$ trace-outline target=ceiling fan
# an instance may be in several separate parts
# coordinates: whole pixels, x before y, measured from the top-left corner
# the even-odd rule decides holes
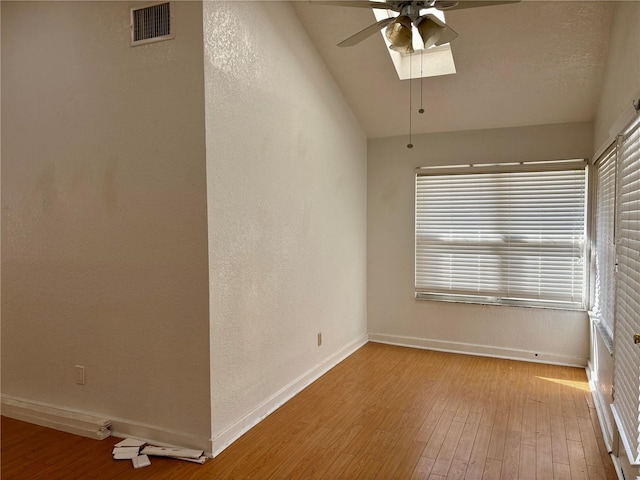
[[[341,47],[349,47],[357,44],[386,27],[385,34],[390,43],[390,48],[401,53],[410,54],[414,52],[412,41],[412,25],[416,28],[424,44],[424,48],[446,44],[455,39],[459,35],[441,20],[433,14],[420,14],[423,10],[433,8],[443,11],[516,3],[521,0],[486,1],[480,0],[454,1],[450,0],[389,0],[385,2],[373,1],[329,1],[315,0],[313,4],[390,10],[398,13],[398,16],[383,19],[348,38],[337,45]]]

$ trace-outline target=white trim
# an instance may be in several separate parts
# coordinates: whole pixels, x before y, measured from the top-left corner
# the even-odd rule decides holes
[[[624,480],[624,476],[622,466],[619,459],[613,451],[612,440],[615,434],[606,411],[607,404],[601,394],[599,390],[593,381],[591,375],[591,361],[586,369],[592,396],[593,399],[600,428],[606,448],[612,461],[618,480]],[[638,480],[640,477],[636,477],[636,480]]]
[[[65,409],[37,402],[29,401],[6,395],[2,395],[2,415],[11,418],[35,424],[98,440],[103,440],[111,435],[110,427],[111,421],[105,418],[87,414],[83,412]]]
[[[107,419],[103,415],[68,408],[37,401],[34,401],[3,394],[1,399],[2,409],[2,415],[12,418],[74,434],[100,440],[112,436],[120,438],[135,437],[157,445],[176,446],[201,449],[208,453],[212,452],[210,439],[183,432],[174,431],[157,426],[136,422],[131,420],[114,417]]]
[[[532,362],[584,368],[587,364],[588,358],[573,357],[542,352],[537,352],[483,345],[423,338],[409,337],[385,334],[369,333],[369,340],[373,342],[445,352],[489,357]]]
[[[592,158],[592,160],[590,164],[593,165],[600,159],[607,150],[611,148],[615,148],[615,146],[616,142],[614,138],[608,138],[604,144],[596,151]]]
[[[204,451],[206,455],[211,456],[212,444],[210,438],[205,437],[168,429],[161,427],[119,418],[112,418],[112,436],[119,438],[136,438],[147,441],[147,443],[159,446],[167,446],[196,449]]]
[[[212,441],[213,445],[213,456],[215,457],[246,432],[252,428],[271,413],[281,406],[336,365],[367,343],[368,339],[366,334],[351,342],[285,386],[258,405],[252,410],[219,433],[213,435]]]
[[[631,466],[640,466],[640,462],[638,462],[638,459],[633,456],[633,450],[629,442],[626,434],[624,430],[624,427],[618,412],[614,404],[611,404],[610,407],[611,408],[619,435],[620,440],[621,439],[624,446],[628,461]]]
[[[608,404],[594,380],[592,365],[591,361],[586,369],[587,376],[593,400],[601,431],[603,434],[603,440],[608,452],[612,453],[612,441],[614,434],[613,426],[607,413],[607,408]]]
[[[634,119],[640,115],[640,110],[637,110],[633,102],[640,102],[640,91],[633,96],[633,100],[627,104],[627,105],[613,124],[609,130],[609,134],[610,138],[616,138]]]
[[[640,102],[640,90],[632,96],[632,100],[621,113],[609,129],[609,136],[596,152],[593,157],[594,161],[602,155],[606,149],[610,148],[611,145],[616,142],[616,138],[631,121],[634,117],[634,115],[640,115],[640,110],[636,110],[636,109],[632,102]]]

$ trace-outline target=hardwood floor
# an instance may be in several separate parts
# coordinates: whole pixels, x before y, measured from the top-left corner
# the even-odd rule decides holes
[[[91,440],[2,417],[2,479],[196,479],[212,480],[233,479],[382,479],[463,479],[614,480],[617,476],[602,439],[584,369],[451,354],[369,343],[280,408],[214,459],[203,465],[152,457],[152,465],[135,471],[129,461],[112,461],[111,448],[119,439]]]

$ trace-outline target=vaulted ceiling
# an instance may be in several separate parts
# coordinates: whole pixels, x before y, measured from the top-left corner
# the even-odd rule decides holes
[[[446,22],[460,35],[451,45],[457,74],[412,80],[413,105],[412,128],[413,134],[436,132],[588,121],[594,120],[607,55],[609,32],[615,2],[583,0],[563,1],[525,0],[519,3],[446,12]],[[376,34],[354,47],[340,48],[336,44],[376,21],[372,11],[366,9],[319,5],[303,1],[292,1],[295,11],[368,137],[373,138],[407,134],[409,127],[409,80],[399,80],[381,35]],[[418,114],[422,89],[423,115]]]

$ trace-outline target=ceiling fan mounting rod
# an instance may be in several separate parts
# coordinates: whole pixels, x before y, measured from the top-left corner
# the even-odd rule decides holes
[[[426,8],[415,4],[414,2],[409,2],[401,7],[400,14],[402,16],[406,16],[412,19],[413,21],[420,16],[420,12],[422,8]],[[424,3],[423,1],[418,3]]]

